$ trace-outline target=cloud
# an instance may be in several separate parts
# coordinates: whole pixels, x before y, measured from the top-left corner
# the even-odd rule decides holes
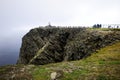
[[[120,23],[120,15],[119,17],[120,11],[120,4],[119,6],[120,0],[80,0],[0,0],[0,25],[1,31],[0,29],[0,34],[1,40],[0,38],[0,43],[7,42],[8,38],[9,39],[14,42],[15,41],[20,41],[23,35],[24,35],[32,28],[43,25],[44,26],[48,24],[48,22],[51,22],[52,25],[68,25],[75,26],[85,25],[90,26],[97,23],[106,24],[116,24]]]
[[[118,4],[120,1],[118,0],[89,0],[91,1],[85,0],[16,0],[10,0],[12,1],[6,0],[2,0],[0,7],[1,7],[0,9],[2,13],[1,12],[0,14],[2,14],[1,19],[2,23],[4,23],[3,26],[6,22],[8,24],[6,25],[11,25],[17,27],[17,26],[22,24],[25,25],[34,25],[32,24],[41,25],[46,25],[50,20],[50,22],[55,24],[56,25],[62,25],[60,24],[66,25],[71,24],[69,25],[74,25],[76,20],[76,22],[80,22],[76,24],[79,25],[82,23],[87,24],[91,22],[92,23],[94,22],[95,24],[98,20],[98,22],[103,22],[101,19],[98,19],[100,15],[101,16],[104,18],[112,18],[110,19],[104,19],[104,24],[105,23],[115,21],[120,22],[117,17],[119,17],[119,15],[115,15],[120,13],[119,9],[120,7],[120,5]],[[108,11],[110,16],[111,15],[114,17],[108,16]],[[113,15],[112,14],[112,12],[117,13]],[[111,9],[110,10],[110,11],[107,10]],[[111,20],[112,19],[114,20]],[[91,21],[92,19],[92,22]]]

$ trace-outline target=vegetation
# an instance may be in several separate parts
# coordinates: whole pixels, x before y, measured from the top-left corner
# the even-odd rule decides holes
[[[0,67],[0,80],[51,80],[51,73],[56,72],[63,72],[62,75],[58,80],[120,80],[120,48],[119,29],[115,29],[95,28],[90,28],[86,30],[79,28],[74,28],[76,29],[70,28],[65,29],[63,28],[53,28],[43,29],[39,28],[39,29],[30,30],[34,32],[33,33],[25,34],[27,35],[26,39],[28,40],[26,44],[25,43],[23,48],[27,47],[26,53],[30,53],[36,52],[36,55],[25,55],[25,58],[30,58],[30,62],[34,62],[34,59],[36,59],[35,62],[38,62],[38,59],[42,58],[41,62],[45,62],[46,57],[48,62],[53,61],[60,62],[58,63],[52,63],[44,65],[29,65],[31,64],[23,65],[19,64],[15,65],[9,65]],[[69,52],[73,54],[71,56],[67,55],[68,60],[76,60],[76,61],[65,61],[62,57],[66,55],[61,55],[59,54],[69,53]],[[45,44],[50,37],[53,37],[49,40],[50,44],[51,45]],[[88,53],[86,52],[90,53],[88,57],[83,53]],[[82,56],[80,58],[82,60],[77,60],[78,57],[78,56]],[[37,57],[42,54],[44,56]],[[30,42],[29,47],[28,44],[29,40]],[[54,37],[53,34],[57,34]],[[47,54],[49,51],[49,55]],[[85,56],[84,58],[83,56],[84,54]],[[48,35],[51,34],[51,36]],[[27,51],[27,50],[29,50],[31,51]],[[41,35],[38,34],[43,34]],[[42,41],[47,41],[45,42]],[[45,54],[42,53],[44,52]],[[79,52],[80,54],[77,53]],[[29,61],[24,61],[27,62]]]
[[[50,80],[50,74],[59,70],[63,71],[63,77],[60,78],[60,80],[119,80],[120,78],[120,42],[117,42],[116,44],[108,46],[99,50],[91,55],[92,56],[82,59],[83,60],[73,61],[67,62],[53,63],[45,65],[37,65],[39,66],[31,65],[12,65],[0,67],[0,80],[8,80],[6,79],[15,80]]]
[[[120,31],[120,28],[87,28],[88,30],[92,30],[103,31]]]
[[[119,69],[120,65],[120,42],[119,42],[115,44],[110,46],[105,47],[93,54],[89,57],[85,59],[77,61],[65,62],[58,63],[54,64],[50,64],[41,66],[38,67],[38,65],[33,71],[33,75],[32,73],[34,80],[49,80],[50,78],[50,73],[53,71],[55,71],[59,69],[59,70],[63,70],[64,74],[64,78],[63,76],[62,80],[119,80],[120,78],[120,67]],[[46,77],[43,77],[44,76]]]

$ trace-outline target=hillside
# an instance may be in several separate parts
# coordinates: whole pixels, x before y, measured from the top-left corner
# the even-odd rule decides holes
[[[50,78],[51,73],[55,73],[55,72],[59,73],[58,76],[59,79],[56,80],[120,80],[120,42],[117,42],[113,44],[100,49],[101,50],[95,51],[97,52],[90,54],[92,55],[88,57],[81,60],[74,61],[70,61],[57,63],[53,63],[45,65],[37,65],[39,66],[31,65],[12,65],[0,67],[0,80],[51,80],[51,76]]]
[[[23,37],[22,41],[22,45],[20,50],[20,54],[18,62],[18,64],[31,64],[42,65],[52,63],[60,62],[64,61],[68,61],[79,60],[87,57],[91,55],[91,53],[95,52],[101,48],[105,47],[106,46],[110,45],[118,41],[120,41],[120,33],[119,29],[94,29],[75,27],[71,28],[67,27],[60,27],[62,28],[57,27],[47,26],[48,27],[43,27],[35,28],[31,30]]]

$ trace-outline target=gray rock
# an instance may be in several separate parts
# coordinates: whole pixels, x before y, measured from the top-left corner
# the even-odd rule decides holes
[[[22,46],[21,46],[19,59],[17,63],[20,64],[32,64],[41,65],[50,63],[54,63],[64,61],[78,60],[86,57],[90,55],[94,52],[100,49],[101,48],[114,43],[117,41],[120,41],[120,31],[102,31],[88,30],[84,28],[59,28],[55,27],[47,28],[43,28],[39,27],[31,30],[22,38]],[[50,44],[47,44],[48,43]]]
[[[50,76],[51,78],[51,80],[58,80],[63,77],[63,71],[59,71],[61,70],[54,72],[52,72]]]

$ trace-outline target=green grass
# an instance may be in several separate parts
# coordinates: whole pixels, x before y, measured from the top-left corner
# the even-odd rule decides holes
[[[87,28],[88,30],[92,30],[103,31],[120,31],[120,28]]]
[[[53,63],[45,65],[33,66],[34,67],[27,65],[18,65],[8,66],[0,67],[0,78],[1,80],[3,77],[1,75],[5,74],[6,75],[7,73],[10,74],[10,72],[14,70],[14,71],[18,71],[17,73],[18,77],[17,80],[21,80],[20,77],[22,77],[27,80],[30,80],[30,76],[31,78],[32,76],[33,80],[51,80],[50,77],[50,75],[52,72],[60,70],[63,71],[63,77],[59,80],[120,80],[120,42],[116,42],[118,43],[108,46],[107,46],[101,49],[96,52],[91,54],[92,55],[88,57],[81,60],[67,62]],[[26,73],[24,72],[21,76],[21,69],[24,68],[25,68]],[[26,74],[27,73],[29,74]]]
[[[48,74],[50,74],[48,69],[47,71],[45,68],[41,68],[40,67],[36,68],[33,74],[33,78],[36,80],[47,80],[49,76]]]
[[[66,62],[57,63],[53,64],[53,63],[46,65],[41,66],[34,69],[33,74],[34,80],[50,80],[50,73],[59,69],[59,70],[63,70],[64,74],[63,78],[60,80],[95,80],[93,79],[98,80],[120,80],[120,42],[117,43],[113,45],[109,46],[108,46],[104,48],[103,48],[97,52],[92,54],[91,56],[85,59],[76,61]]]

